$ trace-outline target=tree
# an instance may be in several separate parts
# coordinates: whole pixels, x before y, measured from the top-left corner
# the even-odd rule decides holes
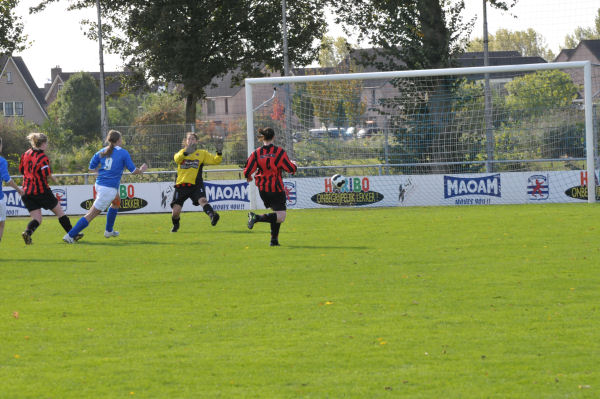
[[[0,54],[12,55],[13,52],[25,50],[27,38],[23,33],[24,27],[19,17],[14,14],[14,10],[19,0],[2,0],[0,3]]]
[[[548,61],[554,60],[555,56],[552,51],[548,49],[544,37],[531,28],[523,31],[512,31],[505,29],[501,29],[497,30],[495,35],[488,35],[488,49],[491,51],[517,51],[523,56],[533,57],[536,56],[541,57]],[[478,37],[468,43],[468,51],[483,51],[483,38]]]
[[[321,43],[321,47],[319,51],[319,63],[321,67],[337,67],[343,60],[347,58],[352,47],[344,37],[340,37],[334,38],[330,36],[323,36]]]
[[[95,80],[91,74],[83,72],[79,72],[70,77],[59,92],[56,100],[49,108],[49,117],[54,119],[62,130],[67,132],[65,139],[69,141],[73,139],[79,142],[83,142],[101,138],[100,119],[100,98],[98,94],[98,86]]]
[[[527,113],[536,115],[548,112],[548,109],[570,107],[578,92],[578,87],[574,84],[570,75],[564,72],[556,70],[549,71],[539,71],[535,73],[518,77],[507,83],[505,87],[508,91],[508,95],[506,99],[506,105],[522,114]]]
[[[577,27],[572,35],[571,33],[565,37],[565,48],[570,49],[574,48],[583,40],[600,39],[600,9],[599,7],[595,20],[594,27],[590,27],[586,28],[582,27]]]
[[[142,103],[140,112],[135,120],[135,124],[140,126],[149,125],[180,124],[185,122],[185,103],[181,101],[178,95],[174,93],[156,93],[148,95]]]
[[[179,83],[183,86],[182,94],[186,101],[186,123],[193,123],[196,118],[196,102],[205,96],[205,89],[215,77],[219,77],[231,71],[238,71],[234,83],[238,83],[246,75],[261,76],[263,64],[271,70],[283,70],[283,57],[281,31],[282,11],[280,2],[245,0],[158,0],[154,1],[138,0],[101,0],[104,31],[110,51],[120,54],[131,69],[144,71],[147,77],[158,81]],[[318,49],[313,40],[322,38],[326,25],[323,9],[329,0],[299,0],[288,3],[288,43],[290,64],[306,65],[316,58]],[[83,8],[96,5],[94,0],[75,0],[71,8]],[[41,10],[48,4],[59,0],[43,0],[36,9]],[[94,38],[94,29],[89,32]]]

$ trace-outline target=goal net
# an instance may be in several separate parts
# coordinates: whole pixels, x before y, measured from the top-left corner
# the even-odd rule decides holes
[[[303,207],[356,205],[375,206],[492,204],[595,201],[597,175],[595,171],[599,114],[596,106],[600,99],[600,67],[586,62],[557,63],[389,72],[336,74],[246,79],[246,102],[248,154],[261,144],[254,139],[258,128],[268,126],[275,128],[277,144],[283,146],[300,167],[296,175],[287,179],[296,192],[295,199]],[[331,186],[329,176],[341,174],[347,177],[346,185],[339,190]]]

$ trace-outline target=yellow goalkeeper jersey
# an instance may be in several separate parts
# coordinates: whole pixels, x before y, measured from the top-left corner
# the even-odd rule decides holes
[[[212,155],[207,151],[202,149],[198,149],[194,152],[190,154],[184,155],[184,148],[174,155],[174,160],[177,164],[177,174],[176,185],[181,184],[198,184],[202,178],[202,171],[203,165],[217,165],[221,163],[222,159],[222,155]]]

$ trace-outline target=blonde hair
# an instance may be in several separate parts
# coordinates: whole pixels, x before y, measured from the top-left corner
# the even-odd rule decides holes
[[[114,130],[110,130],[108,133],[107,137],[106,142],[109,146],[105,148],[105,150],[100,153],[101,158],[102,157],[110,157],[117,143],[121,137],[121,133],[118,131]]]
[[[185,137],[184,138],[182,142],[182,148],[185,148],[187,145],[187,141],[188,137],[192,136],[196,138],[197,142],[199,138],[198,135],[194,132],[187,132]]]
[[[30,143],[31,147],[38,148],[49,140],[48,139],[47,137],[44,133],[40,133],[34,132],[35,133],[30,133],[27,137],[27,139]]]

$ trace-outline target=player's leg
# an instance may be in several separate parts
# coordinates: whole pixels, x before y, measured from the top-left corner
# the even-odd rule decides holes
[[[180,227],[180,216],[182,209],[183,205],[189,196],[190,196],[191,192],[189,187],[175,187],[172,200],[170,205],[172,209],[172,227],[171,232],[174,233],[178,231]]]
[[[1,201],[0,199],[0,241],[1,241],[3,234],[5,224],[6,216],[6,197],[5,195]]]
[[[22,237],[26,245],[32,244],[32,235],[41,224],[42,220],[41,207],[36,209],[30,210],[31,219],[26,228],[24,232],[22,232]]]
[[[121,202],[118,192],[108,209],[106,219],[106,223],[104,236],[107,238],[119,236],[119,232],[114,230],[114,225],[118,212]]]
[[[211,225],[214,226],[216,225],[220,218],[220,216],[212,207],[209,203],[204,193],[204,188],[202,188],[202,194],[203,194],[198,200],[199,205],[202,206],[204,212],[210,217],[211,221]]]
[[[254,224],[258,222],[271,223],[275,222],[277,220],[277,216],[275,213],[271,213],[259,215],[252,212],[248,212],[248,228],[251,229],[253,228]],[[273,193],[263,192],[264,191],[259,191],[260,196],[266,208],[270,208],[273,195]]]
[[[63,237],[63,241],[70,243],[75,242],[75,237],[84,229],[88,227],[89,223],[105,209],[107,208],[114,199],[118,191],[117,189],[103,186],[96,185],[96,198],[93,204],[87,213],[79,219],[73,228]]]
[[[278,238],[281,225],[285,220],[286,216],[286,198],[285,193],[281,192],[282,193],[275,193],[271,202],[271,206],[276,216],[276,220],[271,223],[271,237],[270,246],[280,246]]]
[[[56,215],[61,226],[67,234],[72,228],[72,225],[69,217],[65,214],[63,209],[59,202],[54,195],[49,193],[49,197],[47,199],[47,203],[44,207],[47,209],[49,209]],[[80,234],[74,238],[76,241],[82,238],[84,234]]]

